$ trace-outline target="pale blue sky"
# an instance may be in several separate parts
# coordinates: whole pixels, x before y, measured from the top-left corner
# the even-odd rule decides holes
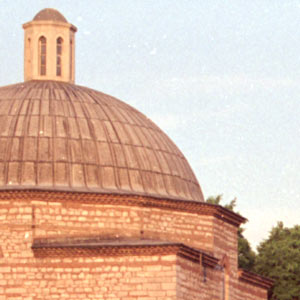
[[[300,1],[260,0],[219,0],[96,0],[81,1],[77,0],[29,0],[0,0],[0,86],[23,81],[23,31],[20,25],[31,20],[38,11],[47,7],[57,8],[72,23],[78,27],[76,38],[76,83],[97,89],[117,97],[137,108],[158,124],[173,140],[186,156],[197,176],[205,196],[224,194],[224,203],[237,196],[237,209],[249,220],[245,234],[254,246],[267,236],[270,229],[281,219],[288,227],[300,222],[300,156]]]

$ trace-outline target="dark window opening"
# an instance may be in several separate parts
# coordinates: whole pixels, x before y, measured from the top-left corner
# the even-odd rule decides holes
[[[39,74],[43,76],[46,75],[46,38],[43,36],[39,38]]]
[[[62,58],[61,60],[62,54],[62,46],[63,42],[62,38],[59,37],[57,40],[56,47],[56,74],[57,76],[61,76],[62,74]]]

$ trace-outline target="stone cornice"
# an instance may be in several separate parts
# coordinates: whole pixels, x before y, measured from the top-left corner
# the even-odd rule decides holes
[[[93,193],[73,192],[55,191],[33,190],[4,190],[0,192],[0,201],[3,200],[13,199],[18,200],[33,200],[53,202],[54,201],[64,202],[73,201],[77,203],[91,203],[111,205],[123,205],[128,206],[149,207],[177,211],[181,211],[203,215],[213,216],[225,222],[229,223],[238,227],[241,223],[247,222],[245,218],[219,205],[215,205],[203,202],[151,197],[136,195],[109,193]]]
[[[35,239],[32,248],[35,257],[38,258],[76,257],[107,256],[111,257],[114,256],[132,256],[136,255],[141,256],[164,255],[169,255],[173,254],[183,258],[194,262],[206,267],[215,268],[218,263],[218,259],[202,251],[192,248],[180,243],[158,241],[144,240],[113,241],[101,240],[96,241],[92,238],[92,244],[88,239],[75,242],[72,242],[72,239],[59,239],[56,241],[53,239]]]
[[[24,24],[23,25],[23,29],[29,28],[30,27],[34,25],[49,25],[53,26],[54,25],[59,27],[63,27],[70,28],[72,31],[77,32],[77,27],[72,24],[64,22],[58,21],[45,20],[41,20],[39,21],[35,20],[33,21],[28,22]]]
[[[248,283],[265,289],[269,289],[273,286],[274,282],[274,281],[268,278],[254,273],[243,269],[239,269],[238,274],[239,281],[240,280]]]

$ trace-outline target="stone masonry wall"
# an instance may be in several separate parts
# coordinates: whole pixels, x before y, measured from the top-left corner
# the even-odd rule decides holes
[[[52,299],[64,298],[73,299],[123,299],[127,300],[194,299],[220,299],[222,272],[206,268],[206,279],[203,278],[204,274],[199,265],[175,256],[152,256],[69,258],[35,258],[31,248],[34,238],[78,236],[100,236],[104,238],[117,238],[126,237],[156,239],[183,243],[194,248],[204,249],[220,259],[227,253],[231,265],[230,300],[266,299],[264,290],[258,289],[259,297],[253,298],[252,286],[248,286],[238,282],[236,269],[236,228],[232,225],[223,223],[213,216],[205,216],[185,212],[143,207],[105,205],[77,203],[73,201],[56,202],[52,201],[20,200],[7,199],[0,202],[0,300],[14,300]]]
[[[212,252],[213,248],[213,238],[212,234],[213,230],[213,217],[209,216],[201,216],[185,212],[179,212],[154,208],[126,206],[87,204],[82,204],[71,202],[66,202],[62,203],[56,202],[33,201],[30,205],[34,206],[35,214],[36,236],[63,235],[81,235],[87,233],[110,237],[141,237],[171,241],[180,242],[196,248],[205,249]]]
[[[238,267],[238,255],[237,232],[237,228],[232,225],[222,221],[223,220],[216,219],[214,223],[214,244],[213,242],[214,251],[213,249],[214,256],[220,259],[224,269],[224,277],[225,273],[229,275],[228,292],[227,296],[231,300],[240,300],[236,294],[236,288],[238,281],[237,273]],[[221,280],[224,280],[223,276]]]
[[[184,300],[217,300],[222,299],[222,275],[221,271],[214,270],[208,267],[200,267],[198,263],[191,262],[179,257],[177,261],[177,299]]]
[[[236,295],[237,295],[236,299],[240,300],[244,299],[251,300],[265,300],[269,297],[268,296],[267,290],[264,289],[256,286],[254,286],[242,281],[239,281],[236,290]]]
[[[176,299],[175,255],[170,261],[170,256],[165,257],[163,256],[126,256],[124,257],[108,257],[100,258],[96,257],[84,258],[68,258],[28,259],[23,261],[23,263],[12,263],[0,264],[0,299],[11,300],[23,299],[28,300],[67,299],[122,300],[172,300]]]
[[[215,257],[222,259],[226,255],[228,258],[228,267],[231,269],[229,270],[235,272],[238,268],[238,251],[237,228],[234,226],[216,218],[213,223],[213,252]]]
[[[204,267],[200,268],[198,264],[179,257],[177,260],[177,299],[184,300],[258,300],[267,300],[267,291],[260,287],[249,284],[245,282],[232,279],[227,287],[225,279],[225,270],[207,268],[204,271]],[[227,294],[225,291],[227,288]]]

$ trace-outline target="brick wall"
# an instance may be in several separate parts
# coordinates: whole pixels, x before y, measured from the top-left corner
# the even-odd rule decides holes
[[[236,271],[238,268],[238,255],[237,248],[238,250],[237,231],[237,227],[234,226],[218,219],[213,220],[213,253],[217,258],[222,259],[225,255],[229,258],[228,262],[230,270],[231,271],[236,273]]]
[[[144,237],[181,242],[194,247],[213,251],[213,217],[209,216],[202,216],[185,212],[179,212],[154,208],[146,208],[127,206],[123,206],[88,204],[78,204],[71,202],[60,203],[56,202],[52,202],[32,201],[30,205],[34,205],[35,209],[36,236],[61,235],[74,235],[89,232],[109,237],[128,236]]]
[[[177,263],[177,299],[184,300],[217,300],[222,299],[222,271],[214,270],[208,267],[200,267],[197,263],[186,260],[182,258],[178,258]]]
[[[1,199],[0,207],[0,300],[39,299],[107,299],[144,300],[177,299],[185,300],[200,299],[222,299],[223,274],[221,270],[206,268],[205,273],[198,263],[173,255],[131,256],[115,257],[89,257],[35,258],[31,248],[34,238],[77,236],[100,236],[104,238],[117,238],[124,237],[149,238],[183,243],[191,247],[206,250],[221,260],[227,253],[230,263],[230,300],[239,300],[266,299],[266,293],[264,289],[253,287],[237,280],[237,244],[236,227],[211,216],[156,208],[89,203],[78,203],[74,201],[50,201]]]
[[[237,295],[236,299],[240,299],[255,300],[265,300],[268,298],[267,295],[267,290],[263,289],[263,288],[248,284],[248,283],[239,281],[236,290],[236,295]]]
[[[0,281],[0,299],[44,299],[104,299],[117,300],[122,299],[131,300],[136,299],[151,300],[176,299],[176,289],[175,264],[167,257],[153,256],[98,258],[94,257],[88,258],[38,259],[34,262],[27,261],[23,264],[11,264],[0,267],[0,274],[2,274]]]

